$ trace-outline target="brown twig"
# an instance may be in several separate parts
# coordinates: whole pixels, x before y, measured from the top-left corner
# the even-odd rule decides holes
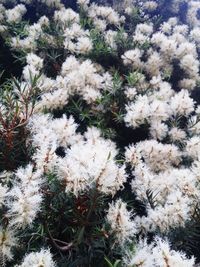
[[[63,241],[53,238],[48,227],[47,223],[45,223],[45,225],[47,230],[48,236],[49,234],[49,239],[50,239],[52,244],[59,250],[63,252],[65,252],[69,250],[74,244],[73,242],[67,243]],[[58,243],[67,244],[64,246],[60,246],[56,243]]]

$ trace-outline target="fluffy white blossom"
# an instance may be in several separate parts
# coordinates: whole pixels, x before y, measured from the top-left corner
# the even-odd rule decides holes
[[[37,187],[27,186],[26,188],[20,189],[22,188],[15,186],[10,192],[9,196],[13,199],[9,204],[10,209],[8,214],[11,219],[10,224],[16,227],[21,227],[23,228],[27,226],[32,224],[34,219],[35,219],[37,214],[40,209],[40,206],[42,201],[42,197],[40,193],[39,192],[39,188]]]
[[[163,1],[132,0],[116,1],[116,7],[125,10],[126,18],[109,6],[101,6],[86,0],[77,0],[77,11],[66,7],[69,3],[62,4],[60,0],[38,0],[38,4],[47,9],[36,14],[37,21],[23,24],[23,17],[30,5],[35,5],[34,0],[7,1],[0,0],[0,30],[1,38],[5,39],[13,51],[23,55],[26,63],[23,67],[21,89],[30,90],[32,77],[41,75],[37,85],[38,94],[33,112],[25,128],[27,132],[26,146],[32,152],[30,162],[24,167],[17,167],[11,174],[9,179],[0,176],[0,204],[3,221],[9,228],[0,228],[0,259],[5,266],[4,261],[12,259],[12,248],[17,245],[15,234],[11,229],[22,231],[31,226],[40,214],[47,184],[45,177],[49,174],[53,174],[69,198],[72,194],[78,201],[80,195],[93,191],[98,195],[106,195],[109,202],[106,202],[108,208],[104,222],[110,226],[110,231],[104,237],[115,236],[117,245],[125,252],[127,243],[141,233],[145,235],[159,233],[163,236],[168,235],[171,230],[185,226],[191,220],[200,195],[199,185],[200,177],[200,108],[194,100],[200,79],[199,71],[200,25],[199,13],[200,3],[195,0],[173,0],[168,3],[169,14],[175,16],[164,20],[161,26],[157,14],[162,13]],[[129,252],[123,258],[123,266],[164,267],[194,267],[194,258],[188,259],[184,253],[172,250],[168,241],[158,237],[150,244],[145,240],[135,243],[135,252]],[[62,113],[71,114],[71,100],[79,99],[91,116],[90,125],[104,125],[104,121],[92,120],[99,111],[106,116],[112,113],[112,117],[108,117],[108,125],[115,128],[117,135],[115,142],[102,137],[99,129],[87,125],[87,119],[80,123],[80,127],[75,121],[76,116],[61,115],[58,119],[52,116]],[[49,248],[25,256],[21,264],[15,267],[55,267]],[[134,199],[145,204],[145,215],[137,214],[137,209],[129,210],[127,203],[121,199],[110,201],[122,189],[128,190]],[[123,123],[116,124],[114,115],[118,115],[118,110],[123,113]],[[119,74],[119,90],[115,90],[115,77],[115,69]],[[130,127],[130,143],[125,131],[121,133],[121,127]],[[186,7],[185,19],[188,25],[183,23],[180,9]],[[14,92],[19,103],[23,100],[15,85]],[[109,55],[108,60],[101,56],[105,46]],[[131,25],[135,14],[140,21]],[[145,131],[145,136],[134,136],[141,131]],[[4,112],[6,105],[0,103],[1,108]],[[4,125],[0,126],[0,131],[3,132]],[[123,147],[123,142],[128,143],[127,147]],[[84,134],[85,126],[89,128]],[[112,57],[115,63],[109,61]],[[107,66],[108,61],[112,66]]]
[[[186,144],[186,148],[185,148],[187,155],[195,159],[197,159],[200,153],[200,137],[198,136],[193,136],[193,137],[188,140],[187,140]]]
[[[111,231],[115,236],[120,245],[122,245],[133,237],[135,233],[135,225],[132,219],[131,220],[132,214],[127,210],[126,203],[124,202],[120,199],[118,199],[115,203],[111,203],[108,210],[106,219],[107,219],[109,226],[110,224]]]
[[[194,267],[195,262],[193,257],[189,259],[186,256],[183,252],[176,251],[171,249],[170,246],[169,242],[167,240],[163,240],[159,237],[156,237],[154,241],[152,243],[148,244],[146,240],[142,241],[142,240],[137,244],[135,249],[135,253],[131,252],[127,252],[127,256],[124,257],[124,262],[125,266],[135,266],[148,267],[152,266],[162,267],[166,266],[171,267]]]
[[[193,99],[189,96],[189,94],[187,90],[181,90],[181,91],[172,97],[170,105],[171,111],[172,111],[174,115],[183,115],[188,116],[193,110],[194,112],[194,103]]]
[[[42,181],[41,178],[41,171],[33,172],[33,166],[29,165],[24,169],[20,167],[16,173],[16,178],[19,179],[13,187],[8,193],[8,200],[7,204],[9,208],[8,215],[10,219],[10,224],[15,227],[23,228],[27,226],[32,224],[33,220],[36,218],[37,214],[40,210],[42,200],[42,196],[40,192],[40,185]]]
[[[106,42],[111,48],[116,49],[117,47],[116,42],[117,32],[112,30],[108,30],[107,32],[106,30],[105,36],[105,40]]]
[[[84,54],[86,54],[91,51],[93,46],[91,40],[87,37],[82,37],[78,38],[78,43],[77,41],[76,49],[77,53]]]
[[[98,19],[99,17],[104,19],[108,24],[120,25],[124,18],[119,16],[119,15],[115,10],[110,7],[103,6],[99,6],[95,4],[91,4],[88,10],[88,16],[93,19],[96,20],[96,16]]]
[[[4,203],[4,202],[8,188],[7,187],[2,185],[1,183],[0,185],[0,208]]]
[[[185,131],[178,128],[177,127],[173,127],[169,132],[170,133],[168,133],[172,141],[184,141],[182,140],[186,139],[186,135]]]
[[[8,22],[12,23],[14,23],[12,22],[17,23],[21,21],[22,17],[26,12],[27,11],[25,5],[21,4],[18,4],[20,5],[16,5],[13,9],[7,9],[5,12],[6,17]]]
[[[68,9],[62,8],[61,10],[55,11],[54,16],[54,20],[57,21],[62,24],[67,25],[67,23],[72,23],[77,22],[78,24],[79,20],[79,14],[75,12],[71,9],[70,8]]]
[[[29,53],[26,58],[27,64],[32,66],[39,70],[43,67],[43,59],[38,56],[37,55],[33,53]]]
[[[6,260],[11,260],[13,258],[12,249],[17,246],[17,237],[16,239],[15,234],[11,229],[7,228],[5,229],[1,227],[0,228],[0,258],[3,265],[5,264]]]
[[[126,106],[126,110],[127,112],[124,119],[127,124],[135,128],[140,125],[145,123],[148,119],[150,112],[150,107],[148,98],[145,94],[144,96],[138,96],[137,100],[129,105]]]
[[[56,265],[54,261],[53,262],[52,254],[51,254],[49,249],[42,249],[38,252],[32,252],[25,256],[22,263],[19,265],[14,266],[17,267],[31,267],[29,266],[36,267],[55,267]]]
[[[188,77],[194,78],[198,76],[199,68],[199,61],[196,59],[195,58],[192,54],[188,54],[186,55],[181,59],[180,64],[181,68],[183,68],[185,72],[190,76]]]
[[[152,121],[151,124],[150,130],[150,134],[153,139],[161,140],[165,138],[168,132],[168,128],[167,125],[158,120],[154,120],[156,121]]]
[[[117,151],[114,145],[111,141],[105,140],[99,136],[97,129],[93,128],[89,130],[89,134],[96,135],[96,137],[92,137],[88,136],[88,133],[85,141],[81,141],[71,146],[71,148],[66,150],[66,156],[58,161],[57,170],[57,175],[59,179],[63,180],[66,186],[66,192],[71,192],[77,195],[81,192],[88,189],[93,188],[97,188],[100,192],[113,195],[119,190],[123,187],[123,184],[126,180],[126,176],[124,166],[118,166],[115,161],[115,157],[117,153]]]
[[[80,135],[76,133],[77,125],[74,121],[73,117],[68,118],[64,115],[60,118],[54,119],[53,120],[51,116],[47,115],[37,114],[39,115],[34,115],[31,119],[29,123],[29,128],[31,132],[32,136],[32,144],[36,149],[35,154],[34,152],[33,158],[35,161],[37,168],[41,171],[47,172],[53,170],[57,161],[56,149],[61,146],[66,147],[77,142],[77,141],[81,139]]]
[[[123,61],[125,65],[129,65],[133,67],[135,69],[137,69],[141,67],[142,65],[141,59],[142,55],[142,51],[140,49],[136,48],[133,50],[126,51],[122,57]]]
[[[151,11],[153,11],[157,9],[158,5],[156,1],[147,1],[145,2],[143,7],[148,10]]]

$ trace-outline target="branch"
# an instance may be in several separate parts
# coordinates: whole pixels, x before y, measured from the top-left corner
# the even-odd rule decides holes
[[[54,246],[59,250],[65,252],[69,250],[74,244],[73,242],[67,243],[63,241],[56,239],[53,238],[48,227],[47,223],[45,223],[46,227],[49,237],[49,238]],[[60,246],[55,242],[63,243],[61,244],[66,244],[66,246]]]

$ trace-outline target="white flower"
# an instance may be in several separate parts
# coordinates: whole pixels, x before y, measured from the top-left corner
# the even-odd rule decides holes
[[[161,25],[160,30],[161,28],[161,32],[165,33],[170,34],[172,30],[172,25],[170,23],[166,22],[165,22]]]
[[[88,9],[88,6],[90,2],[90,0],[77,0],[77,4],[78,4],[86,10]]]
[[[57,158],[58,158],[55,152],[58,147],[57,141],[56,139],[54,140],[47,140],[47,141],[43,143],[42,147],[37,149],[36,150],[35,154],[33,155],[33,159],[36,163],[37,168],[41,170],[45,173],[46,173],[54,171],[56,162],[57,162]]]
[[[179,88],[181,88],[189,90],[193,90],[195,88],[196,84],[196,80],[194,79],[189,79],[185,78],[179,81]]]
[[[71,115],[68,119],[64,114],[61,118],[55,119],[49,122],[49,125],[48,125],[56,135],[58,146],[62,146],[66,147],[67,145],[72,144],[75,142],[76,138],[76,130],[78,126],[75,122],[73,117]]]
[[[13,187],[8,196],[9,198],[8,206],[9,208],[8,215],[10,218],[10,225],[11,225],[18,228],[24,228],[27,226],[32,224],[34,219],[36,218],[38,212],[39,212],[42,199],[41,193],[39,191],[39,187],[36,185],[28,184],[25,186],[20,188],[20,184]]]
[[[116,44],[116,40],[117,32],[112,30],[109,30],[105,32],[105,40],[108,45],[112,48],[115,49],[117,48]]]
[[[146,35],[150,35],[153,31],[153,26],[151,24],[141,23],[142,24],[137,24],[136,28],[135,33],[139,33],[138,32],[143,34]]]
[[[26,81],[30,81],[31,79],[31,78],[39,76],[39,72],[40,74],[39,70],[38,70],[32,65],[26,65],[23,70],[23,76]]]
[[[143,201],[148,199],[147,198],[146,192],[149,191],[156,195],[156,201],[158,210],[159,208],[159,204],[163,206],[166,202],[169,195],[174,194],[178,191],[183,193],[182,194],[189,197],[191,202],[187,202],[190,204],[194,201],[195,203],[195,197],[198,197],[199,193],[197,186],[196,188],[197,183],[197,179],[191,170],[182,168],[184,169],[171,168],[159,173],[154,173],[149,169],[147,164],[137,161],[135,165],[135,170],[134,168],[133,174],[135,177],[131,184],[132,185],[132,189],[139,199]],[[130,163],[134,164],[134,158],[132,157]],[[132,155],[137,155],[136,152]]]
[[[193,40],[198,44],[200,44],[200,31],[199,27],[196,27],[191,30],[190,35],[191,39]]]
[[[148,98],[145,94],[144,96],[139,95],[135,102],[132,103],[126,106],[126,110],[127,112],[124,119],[126,123],[134,128],[138,127],[139,125],[143,124],[148,120],[150,113],[150,107]]]
[[[125,155],[126,162],[131,163],[131,164],[133,167],[139,163],[140,163],[141,157],[140,152],[139,154],[134,145],[130,145],[130,146],[126,148]]]
[[[79,14],[75,12],[71,9],[70,8],[68,9],[62,8],[61,10],[55,11],[54,16],[54,20],[57,21],[62,24],[65,24],[73,22],[74,24],[74,22],[78,23],[79,21]]]
[[[45,17],[47,16],[43,16],[41,17],[40,17],[39,21],[38,21],[41,26],[49,26],[49,18]]]
[[[194,56],[195,57],[197,57],[196,47],[195,44],[188,42],[184,42],[180,44],[178,48],[176,53],[177,57],[181,59],[182,58],[186,55],[190,54]]]
[[[148,36],[143,34],[139,32],[136,32],[133,37],[133,41],[139,43],[140,44],[144,44],[144,43],[149,41],[149,37]]]
[[[17,240],[15,236],[15,234],[11,229],[7,228],[8,229],[2,229],[4,228],[0,227],[0,258],[2,261],[3,265],[4,265],[6,260],[11,260],[13,257],[12,251],[11,251],[17,244]]]
[[[45,4],[49,7],[52,7],[63,8],[63,3],[62,5],[60,0],[40,0],[41,2]]]
[[[29,37],[30,38],[33,40],[37,40],[39,38],[43,31],[40,23],[35,23],[29,27],[27,27],[27,29]]]
[[[17,179],[20,184],[21,187],[25,187],[30,185],[35,186],[37,186],[43,183],[42,174],[41,170],[36,170],[34,173],[33,169],[33,165],[32,164],[28,164],[25,168],[22,167],[18,168],[16,172],[15,173],[15,179]]]
[[[161,56],[158,52],[155,52],[151,53],[144,67],[145,67],[146,70],[152,77],[155,76],[159,77],[160,72],[160,68],[161,68],[163,64]]]
[[[123,61],[125,65],[130,65],[135,69],[137,69],[141,67],[142,65],[141,59],[142,55],[142,51],[140,49],[136,48],[133,50],[126,51],[122,57]]]
[[[42,69],[43,65],[43,59],[36,55],[37,54],[32,53],[28,53],[26,57],[27,64],[32,66],[38,70]]]
[[[200,23],[198,16],[198,13],[197,13],[200,7],[200,3],[197,1],[191,1],[193,0],[189,1],[189,3],[187,15],[187,21],[189,25],[195,27],[199,27]]]
[[[136,88],[131,87],[127,87],[125,91],[126,96],[129,100],[133,100],[137,94],[137,92]]]
[[[104,139],[99,137],[95,138],[87,137],[87,141],[81,141],[71,146],[71,148],[66,150],[66,156],[63,158],[58,160],[57,170],[57,174],[58,178],[64,181],[66,186],[66,192],[71,192],[77,195],[82,192],[91,188],[96,188],[103,193],[115,195],[114,194],[123,187],[123,183],[126,181],[126,177],[125,173],[124,166],[121,167],[117,165],[114,159],[117,153],[113,143]],[[92,131],[96,131],[96,130],[92,128]]]
[[[173,114],[176,115],[180,115],[187,116],[192,112],[194,111],[194,103],[193,99],[189,96],[189,94],[187,90],[181,90],[180,92],[174,95],[171,99],[170,108]]]
[[[151,120],[155,121],[156,120],[161,120],[159,121],[166,120],[168,117],[169,119],[170,114],[169,107],[164,101],[157,100],[153,100],[150,104],[150,112]]]
[[[7,18],[7,21],[11,23],[13,22],[17,23],[21,21],[22,17],[26,12],[27,11],[25,5],[21,4],[17,5],[12,9],[9,9],[5,11],[5,14]]]
[[[8,188],[7,187],[0,184],[0,208],[4,203],[4,202]]]
[[[123,245],[125,242],[130,240],[135,234],[135,225],[133,221],[131,219],[132,214],[131,212],[127,210],[126,203],[124,202],[120,199],[118,199],[115,203],[109,204],[109,207],[106,218],[111,228],[111,231],[115,236],[120,245]]]
[[[76,60],[75,56],[74,56],[70,55],[72,56],[67,57],[63,64],[62,65],[61,73],[63,77],[64,76],[69,73],[69,72],[74,71],[79,67],[79,63],[77,59]]]
[[[100,17],[107,21],[110,24],[119,25],[123,18],[119,16],[119,15],[115,10],[110,7],[103,6],[99,6],[95,4],[91,4],[88,11],[89,18],[90,17],[94,19],[94,22]]]
[[[194,267],[195,261],[194,257],[190,258],[191,259],[187,258],[185,254],[181,252],[177,251],[171,249],[170,246],[169,242],[167,240],[163,240],[159,237],[157,236],[153,242],[149,244],[148,244],[146,239],[144,240],[140,240],[135,249],[135,253],[128,251],[126,256],[125,256],[123,260],[124,260],[125,266],[129,267],[133,266],[144,267],[162,267],[166,266],[171,267]]]
[[[23,39],[19,39],[19,37],[12,37],[11,40],[11,47],[16,48],[24,49],[28,49],[35,50],[36,48],[36,43],[34,39],[34,37],[30,36],[27,37]]]
[[[176,127],[174,127],[169,131],[169,135],[172,141],[184,141],[182,140],[186,139],[186,132]]]
[[[32,252],[24,257],[22,264],[15,266],[16,267],[56,267],[56,265],[52,258],[52,256],[50,252],[50,250],[45,249],[41,249],[40,252]]]
[[[158,120],[154,120],[151,122],[150,133],[150,134],[154,140],[155,139],[161,140],[166,137],[167,133],[168,133],[168,129],[167,125]]]
[[[185,148],[187,155],[195,159],[199,159],[198,158],[200,154],[200,137],[198,136],[193,136],[193,137],[188,140],[187,140],[186,144],[186,148]]]
[[[87,37],[82,37],[78,38],[78,41],[76,45],[76,49],[77,53],[84,54],[85,54],[89,53],[92,49],[93,45],[92,46],[92,41]]]
[[[169,243],[166,241],[161,240],[163,239],[157,238],[156,237],[155,242],[156,246],[154,247],[152,251],[155,262],[155,266],[161,266],[167,265],[170,267],[193,267],[194,265],[194,257],[193,257],[190,259],[189,260],[183,252],[181,252],[175,251],[171,249]]]
[[[95,19],[94,22],[94,26],[95,24],[96,28],[103,32],[106,28],[107,26],[106,21],[101,19]]]
[[[167,38],[164,34],[165,33],[163,33],[159,31],[155,33],[152,35],[151,41],[152,43],[158,45],[156,46],[161,46],[163,43],[164,42],[168,39]]]
[[[199,68],[199,61],[196,59],[195,59],[194,55],[190,54],[185,55],[181,60],[180,63],[181,68],[183,68],[183,69],[186,73],[187,74],[192,78],[194,77],[194,78],[198,76]]]
[[[159,87],[162,80],[161,76],[159,75],[157,76],[153,76],[151,80],[150,81],[151,86],[154,88],[158,88]]]
[[[141,240],[140,239],[135,248],[135,253],[127,251],[126,255],[123,257],[123,261],[125,265],[125,266],[130,267],[134,266],[145,267],[153,267],[154,265],[154,259],[152,253],[153,244],[147,244],[146,240],[143,241]]]
[[[150,11],[153,11],[157,9],[158,5],[156,1],[146,1],[143,6],[144,8]]]
[[[177,147],[177,146],[169,144],[164,144],[160,143],[155,140],[151,139],[153,140],[149,140],[138,142],[136,145],[136,149],[137,153],[140,153],[147,165],[154,171],[159,171],[168,169],[169,167],[173,165],[177,165],[180,161],[180,152]]]

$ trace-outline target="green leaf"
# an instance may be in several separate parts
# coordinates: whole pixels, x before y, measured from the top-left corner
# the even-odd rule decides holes
[[[118,267],[121,261],[122,260],[116,260],[114,264],[112,264],[112,262],[106,257],[104,257],[104,258],[106,262],[108,267]]]

